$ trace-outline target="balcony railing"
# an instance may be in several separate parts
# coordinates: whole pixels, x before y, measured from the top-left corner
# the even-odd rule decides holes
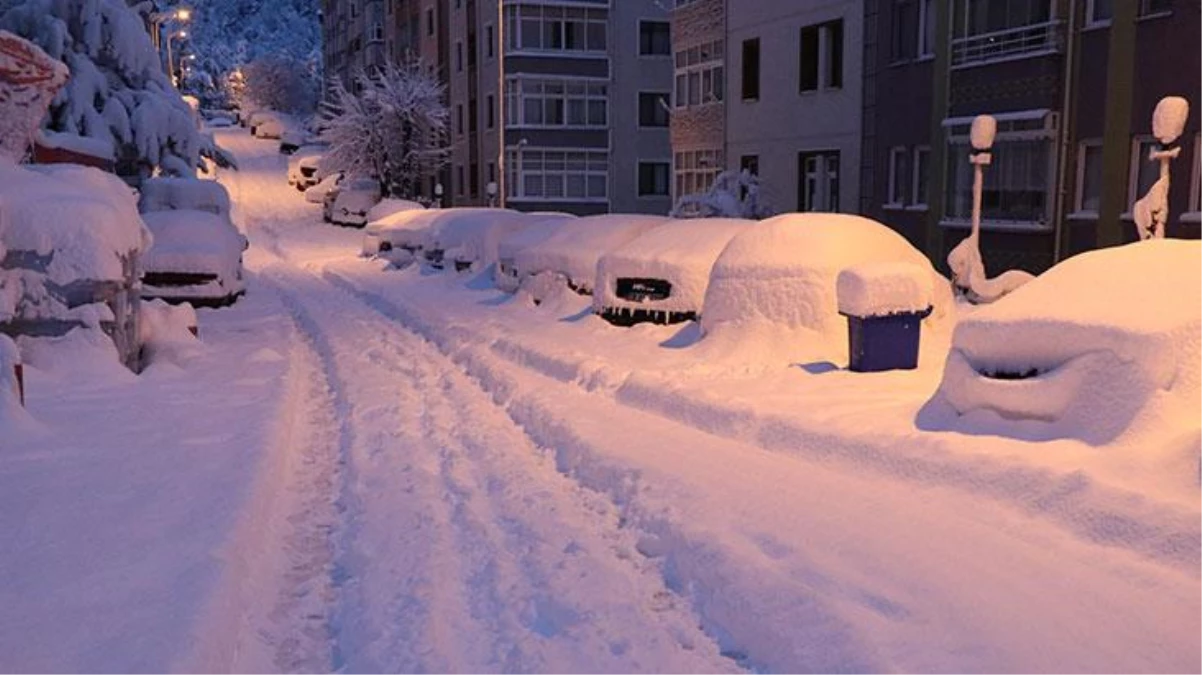
[[[1061,49],[1060,27],[1063,22],[1055,20],[1006,30],[953,39],[951,45],[951,64],[953,68],[963,68],[993,62],[1057,52]]]

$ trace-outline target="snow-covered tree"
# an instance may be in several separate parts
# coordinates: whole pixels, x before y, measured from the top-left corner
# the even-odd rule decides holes
[[[719,217],[761,219],[774,215],[774,211],[763,197],[758,177],[745,170],[740,171],[724,171],[716,176],[709,190],[702,193],[681,196],[670,215],[677,218],[690,217]]]
[[[192,175],[203,146],[190,109],[167,79],[141,17],[122,0],[8,0],[9,7],[0,18],[0,26],[37,44],[51,56],[67,65],[72,76],[53,101],[46,124],[49,129],[88,137],[110,143],[118,158],[135,159],[145,173],[157,169],[169,174]]]
[[[230,91],[235,101],[242,108],[264,108],[294,114],[311,114],[316,107],[319,89],[317,73],[311,70],[307,64],[295,61],[285,56],[266,56],[257,59],[240,68],[238,78],[241,86]]]
[[[333,82],[333,98],[324,106],[321,136],[331,147],[323,157],[323,170],[377,178],[385,194],[405,198],[415,198],[423,176],[433,175],[446,163],[448,150],[446,144],[449,115],[442,85],[417,62],[400,66],[389,64],[374,74],[360,74],[355,79],[356,94],[337,81]]]

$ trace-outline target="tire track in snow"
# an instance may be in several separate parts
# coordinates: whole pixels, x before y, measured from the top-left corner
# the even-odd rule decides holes
[[[493,400],[431,344],[311,273],[286,272],[294,312],[308,318],[300,323],[317,344],[344,402],[339,411],[352,429],[350,487],[359,503],[341,551],[351,593],[343,594],[336,631],[346,670],[732,670],[735,666],[698,627],[698,618],[675,603],[663,603],[667,591],[657,570],[635,552],[633,533],[620,530],[612,504],[589,495],[556,471],[552,463]]]

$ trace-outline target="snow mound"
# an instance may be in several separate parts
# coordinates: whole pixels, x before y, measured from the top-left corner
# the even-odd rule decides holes
[[[115,160],[115,154],[112,141],[107,139],[99,138],[91,138],[81,135],[41,130],[37,139],[37,144],[45,148],[64,150],[74,153],[107,160]]]
[[[755,225],[755,221],[729,218],[699,218],[668,221],[601,257],[597,264],[594,303],[594,309],[643,309],[667,312],[701,312],[709,282],[711,269],[722,251],[732,239]],[[654,300],[620,296],[618,286],[619,279],[649,279],[666,281],[671,285],[667,297]]]
[[[998,302],[977,309],[957,325],[937,399],[968,420],[955,428],[1044,437],[1073,437],[1100,445],[1137,426],[1137,418],[1149,411],[1159,427],[1198,427],[1202,309],[1202,243],[1174,240],[1153,240],[1086,253],[1066,260]]]
[[[773,349],[798,359],[825,359],[840,363],[847,363],[847,319],[839,314],[837,282],[840,272],[854,266],[883,263],[906,263],[925,271],[934,292],[934,313],[924,322],[924,327],[943,321],[951,308],[952,298],[949,282],[940,278],[925,256],[891,228],[870,219],[846,214],[795,213],[782,215],[754,224],[730,242],[713,266],[701,321],[705,342],[755,342],[767,349],[766,339],[774,342]]]
[[[27,168],[14,165],[0,165],[0,239],[6,249],[50,258],[46,271],[47,278],[55,284],[65,286],[77,280],[123,280],[128,257],[145,249],[150,244],[150,236],[138,213],[132,190],[117,177],[94,168],[62,164]]]
[[[893,314],[925,312],[931,305],[933,292],[933,279],[929,269],[907,262],[887,262],[856,265],[842,270],[837,277],[837,292],[839,313],[858,317],[885,316]]]
[[[198,327],[196,311],[188,304],[171,305],[161,300],[142,301],[141,310],[140,339],[143,345],[143,365],[147,369],[169,364],[182,368],[201,351],[201,344],[192,331]]]
[[[387,198],[382,200],[374,206],[368,211],[367,218],[369,224],[401,212],[416,210],[423,210],[426,208],[419,203],[414,201],[394,198]]]
[[[630,214],[607,214],[562,221],[555,232],[541,243],[518,252],[515,256],[515,266],[520,278],[551,270],[563,275],[572,287],[586,293],[591,293],[595,279],[597,263],[601,256],[637,238],[652,228],[668,222],[667,217]]]
[[[0,333],[0,426],[8,420],[17,418],[21,415],[19,391],[14,369],[15,365],[21,362],[20,353],[15,342],[6,335]]]
[[[144,213],[174,210],[191,210],[208,212],[218,216],[230,216],[230,200],[226,187],[215,181],[186,178],[155,178],[144,181],[139,202],[139,210]]]

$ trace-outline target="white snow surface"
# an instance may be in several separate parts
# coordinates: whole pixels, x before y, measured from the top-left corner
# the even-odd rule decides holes
[[[640,236],[649,230],[668,221],[667,217],[633,214],[606,214],[579,218],[561,223],[557,231],[540,244],[521,251],[514,258],[520,278],[548,271],[563,275],[574,287],[590,292],[595,280],[597,263],[601,256]]]
[[[837,279],[837,291],[838,309],[841,314],[859,317],[885,316],[903,313],[923,313],[932,306],[933,279],[929,266],[916,265],[909,262],[887,262],[854,265],[839,272]]]
[[[112,142],[106,139],[91,138],[79,135],[40,130],[36,143],[46,148],[67,150],[78,154],[110,160],[116,159]]]
[[[154,178],[143,181],[139,203],[139,209],[144,213],[171,210],[187,210],[204,211],[220,216],[228,217],[230,213],[230,200],[226,188],[218,182],[191,178]]]
[[[594,289],[594,308],[649,309],[674,312],[701,312],[713,265],[722,251],[733,238],[754,226],[756,221],[728,218],[698,218],[667,221],[598,259]],[[623,277],[661,279],[672,283],[671,294],[667,299],[639,303],[616,297],[616,281]]]
[[[435,217],[426,233],[423,249],[442,249],[447,259],[476,263],[486,266],[497,261],[499,241],[508,235],[521,230],[531,222],[532,217],[512,210],[495,208],[455,208],[441,210],[441,214]]]
[[[957,325],[937,399],[946,400],[959,414],[1006,420],[1030,433],[1081,438],[1099,445],[1150,423],[1164,425],[1181,417],[1197,419],[1202,365],[1202,245],[1195,241],[1152,240],[1081,254],[1059,264],[1000,301],[974,311]],[[1030,375],[1022,379],[997,379],[996,374]]]
[[[54,254],[46,273],[51,281],[63,285],[82,279],[103,280],[120,280],[124,278],[122,259],[149,247],[150,237],[138,213],[133,193],[123,182],[111,174],[93,168],[66,164],[37,166],[32,168],[0,163],[0,240],[9,251],[31,251],[43,256]]]
[[[424,210],[425,207],[419,203],[414,201],[396,198],[384,198],[369,210],[367,216],[368,224],[375,222],[401,212],[416,210]]]
[[[251,293],[229,310],[199,311],[201,341],[136,376],[91,353],[113,347],[78,330],[61,340],[21,340],[31,389],[25,418],[0,421],[0,576],[20,582],[0,584],[0,668],[7,671],[362,672],[706,672],[1193,672],[1202,667],[1197,407],[1133,442],[1120,438],[1099,447],[1069,437],[1038,441],[972,424],[938,432],[921,426],[920,413],[942,378],[941,361],[925,361],[915,370],[867,375],[784,364],[749,375],[701,370],[696,352],[678,346],[697,326],[618,329],[589,314],[589,300],[569,293],[537,307],[471,278],[358,258],[358,232],[330,227],[284,180],[285,163],[272,144],[231,129],[219,133],[243,169],[220,175],[233,197],[235,218],[255,243],[247,253]]]
[[[847,360],[847,319],[839,315],[838,277],[841,271],[853,266],[877,263],[906,263],[916,266],[930,276],[935,310],[923,325],[934,329],[944,321],[953,300],[948,283],[937,274],[927,259],[894,230],[867,218],[844,214],[795,213],[782,215],[752,224],[730,241],[713,266],[701,321],[705,342],[718,343],[723,351],[740,344],[770,363],[784,358],[799,359],[801,363],[826,359],[843,365]]]
[[[321,204],[328,193],[336,187],[340,179],[340,174],[330,174],[324,178],[315,185],[306,189],[304,195],[307,202],[312,203]]]

